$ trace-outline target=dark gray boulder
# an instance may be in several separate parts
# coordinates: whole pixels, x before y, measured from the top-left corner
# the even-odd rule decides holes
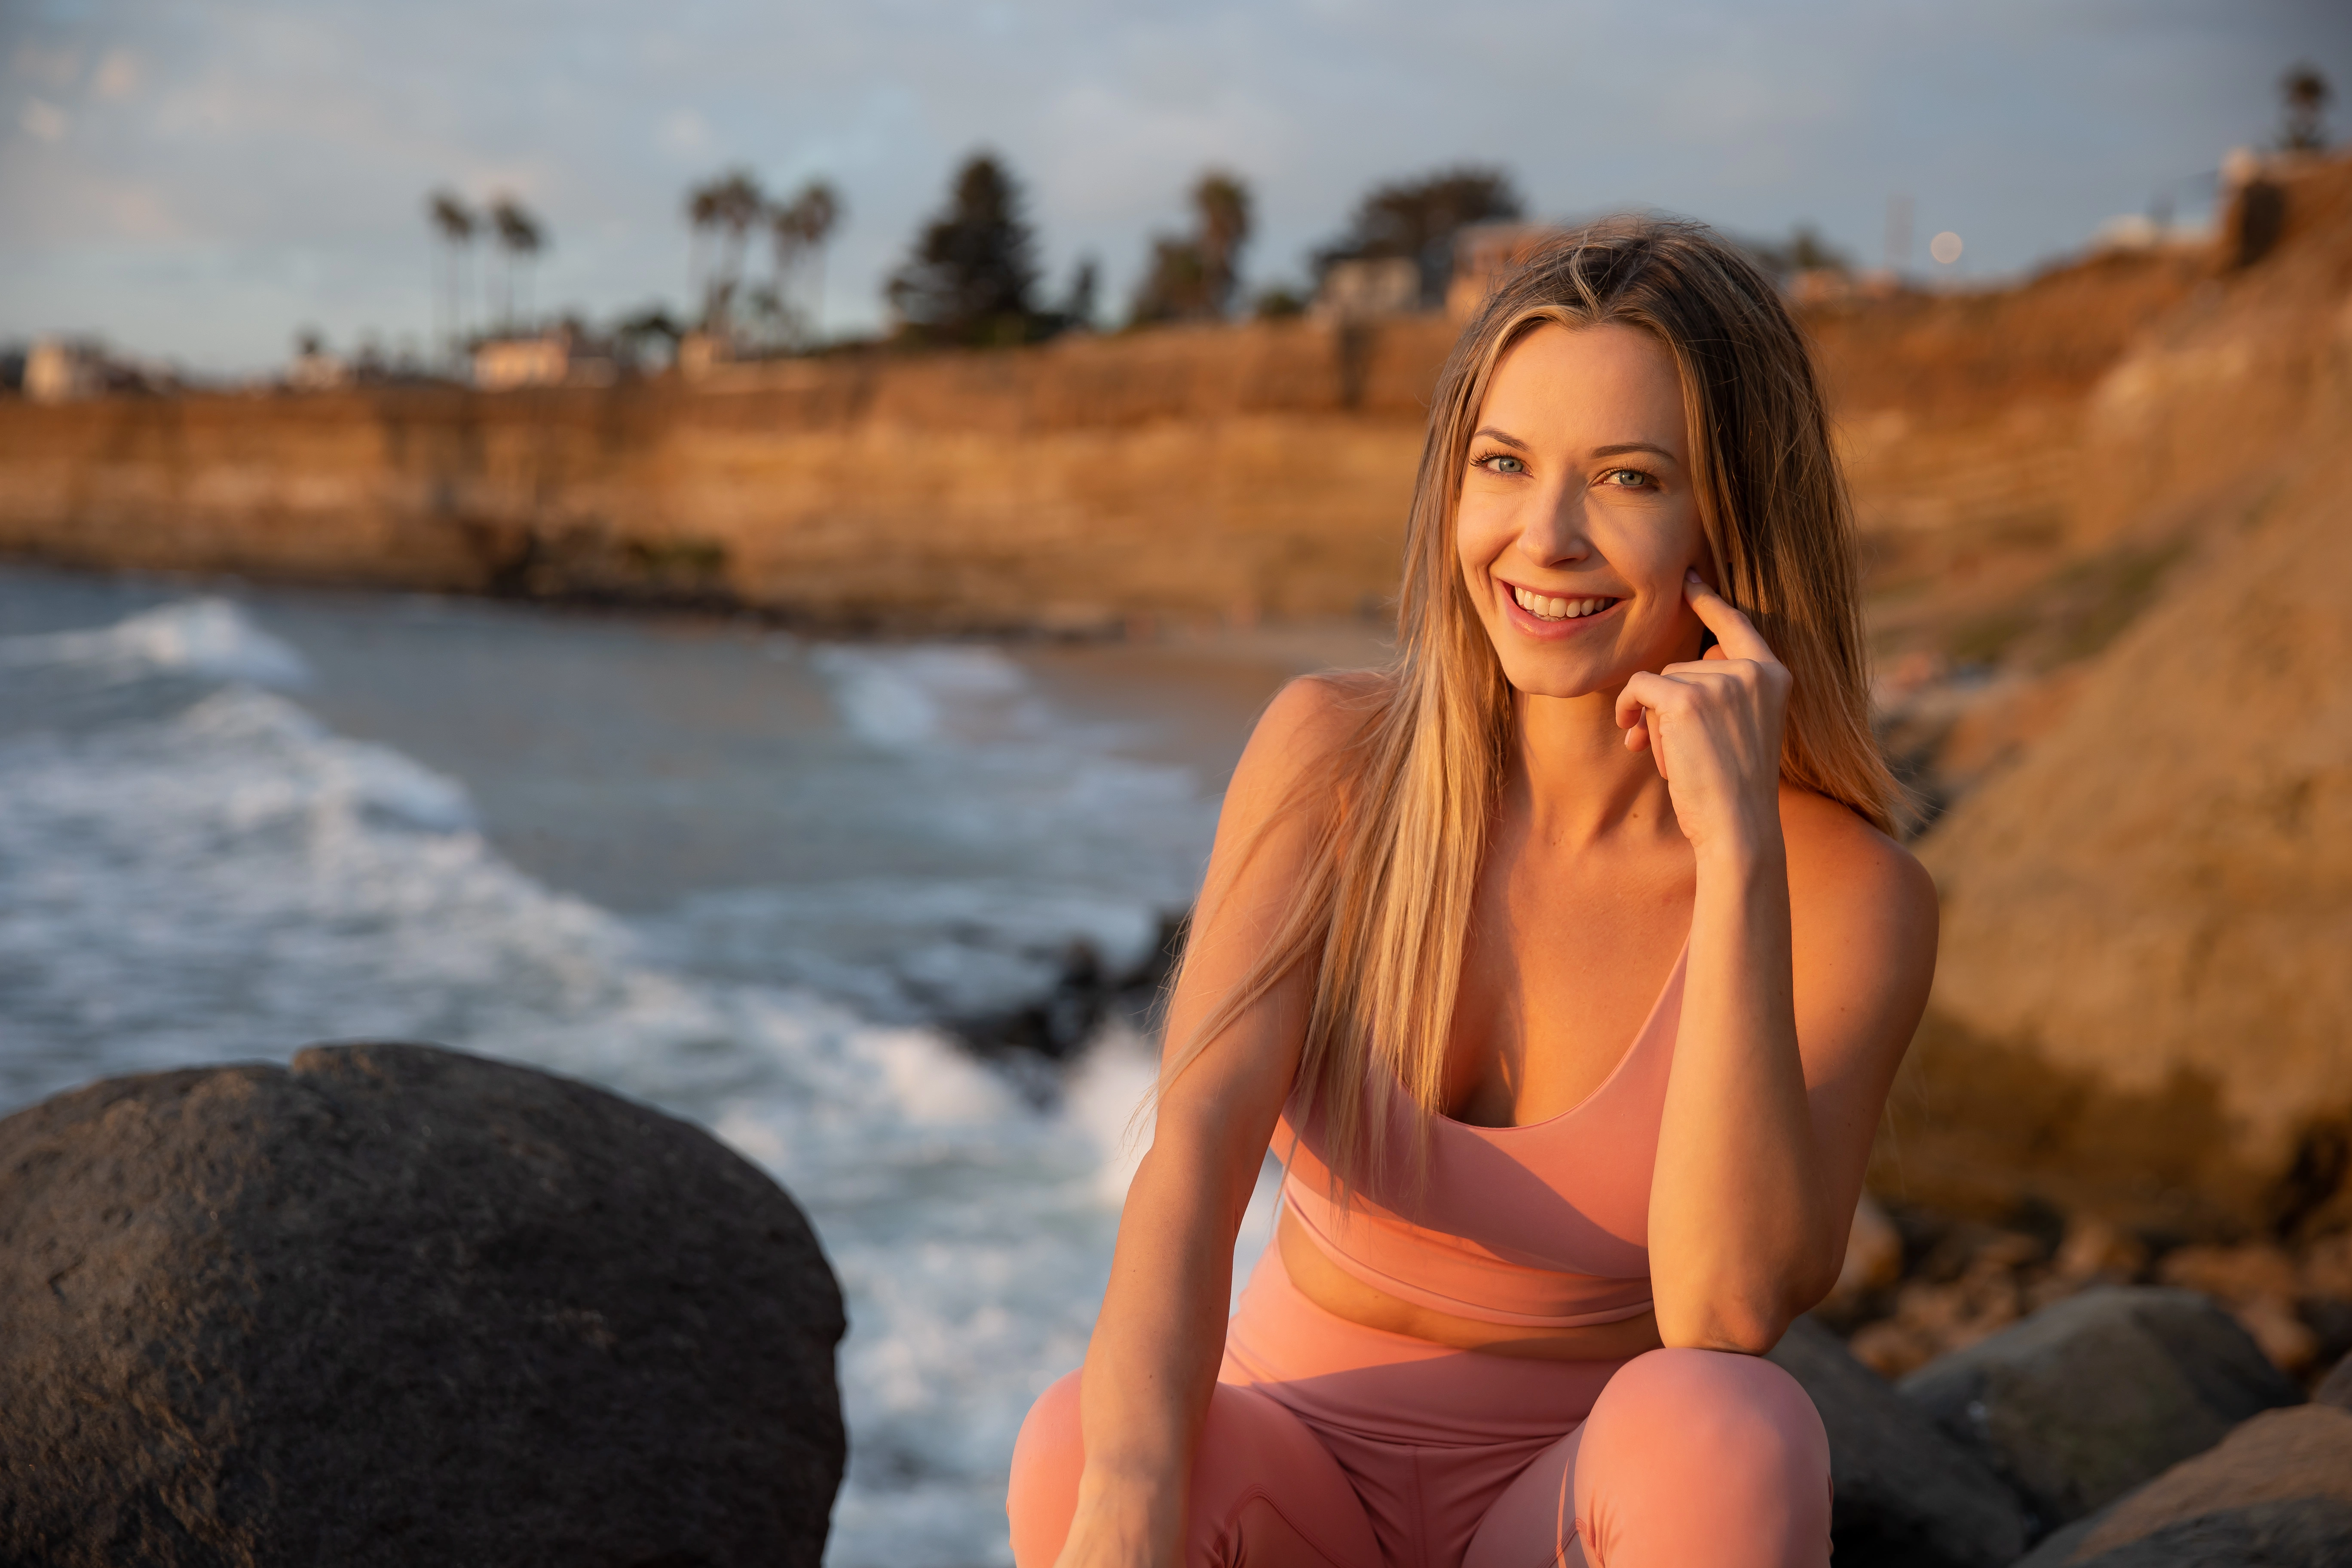
[[[584,1084],[420,1045],[311,1047],[292,1063],[171,1072],[96,1083],[0,1122],[0,1563],[611,1565],[818,1564],[845,1450],[833,1361],[845,1321],[837,1287],[804,1216],[772,1180],[697,1129]]]
[[[1900,1381],[1899,1394],[1957,1439],[1975,1448],[2022,1499],[2042,1530],[2078,1519],[2222,1438],[2236,1425],[2264,1409],[2300,1403],[2302,1394],[2229,1316],[2206,1297],[2184,1290],[2117,1287],[2093,1289],[2043,1309],[2000,1334],[1937,1359]]]
[[[2347,1355],[2313,1389],[2311,1397],[2314,1402],[2352,1410],[2352,1355]]]
[[[1834,1333],[1808,1318],[1796,1321],[1769,1357],[1798,1380],[1820,1410],[1830,1442],[1833,1484],[1832,1534],[1836,1568],[2000,1568],[2016,1560],[2027,1542],[2023,1514],[2015,1498],[1984,1464],[1900,1398],[1890,1385],[1853,1356]]]
[[[2083,1561],[2085,1568],[2342,1568],[2352,1560],[2352,1506],[2328,1500],[2302,1500],[2259,1505],[2185,1521],[2126,1545]]]
[[[2352,1413],[2325,1405],[2265,1411],[2244,1423],[2215,1447],[2176,1465],[2151,1482],[2045,1541],[2019,1568],[2058,1568],[2094,1563],[2102,1568],[2187,1568],[2190,1565],[2330,1564],[2352,1563]]]

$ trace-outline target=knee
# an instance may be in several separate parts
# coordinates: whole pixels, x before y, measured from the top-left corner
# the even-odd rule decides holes
[[[1703,1350],[1664,1349],[1637,1357],[1612,1377],[1596,1404],[1587,1430],[1590,1440],[1629,1439],[1654,1462],[1706,1477],[1708,1485],[1738,1490],[1798,1489],[1825,1495],[1829,1479],[1829,1446],[1817,1409],[1801,1385],[1777,1364],[1759,1357]]]
[[[1080,1373],[1073,1372],[1050,1385],[1033,1405],[1021,1428],[1014,1447],[1006,1502],[1014,1561],[1022,1568],[1044,1568],[1058,1556],[1076,1510],[1084,1458],[1080,1412]]]
[[[1698,1350],[1661,1350],[1638,1357],[1611,1377],[1587,1422],[1575,1479],[1576,1508],[1591,1562],[1615,1568],[1704,1562],[1724,1568],[1820,1568],[1828,1563],[1831,1489],[1827,1437],[1811,1398],[1780,1367],[1757,1357]]]

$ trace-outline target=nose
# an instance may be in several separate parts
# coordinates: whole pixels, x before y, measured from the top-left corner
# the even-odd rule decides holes
[[[1582,488],[1579,486],[1549,487],[1531,501],[1528,513],[1515,542],[1515,550],[1533,565],[1546,569],[1576,564],[1589,559],[1593,552],[1587,530]]]

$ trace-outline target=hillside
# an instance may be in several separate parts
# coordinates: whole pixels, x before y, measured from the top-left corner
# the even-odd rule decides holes
[[[1876,626],[1890,668],[1895,731],[1950,807],[1918,846],[1944,893],[1944,936],[1933,1016],[1911,1063],[1876,1175],[1937,1201],[1995,1205],[2028,1189],[2197,1229],[2261,1222],[2309,1225],[2343,1176],[2344,1128],[2352,1099],[2352,164],[2336,161],[2280,173],[2287,222],[2275,245],[2248,264],[2227,245],[2167,307],[2147,312],[2123,355],[2095,377],[2053,378],[2021,450],[2047,457],[2043,527],[1979,545],[1948,532],[1934,542],[1952,582],[1922,584],[1881,571]]]

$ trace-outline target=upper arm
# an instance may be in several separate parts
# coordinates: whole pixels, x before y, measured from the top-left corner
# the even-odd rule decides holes
[[[1802,792],[1785,791],[1782,817],[1789,854],[1795,1021],[1813,1121],[1832,1201],[1841,1215],[1858,1198],[1872,1142],[1895,1072],[1924,1011],[1935,969],[1938,913],[1935,884],[1913,856],[1840,805]]]
[[[1166,1027],[1167,1051],[1181,1049],[1235,988],[1245,983],[1289,913],[1335,809],[1334,763],[1360,729],[1369,679],[1360,676],[1318,676],[1292,680],[1272,701],[1255,727],[1228,788]],[[1155,1142],[1208,1140],[1223,1158],[1246,1161],[1253,1176],[1296,1075],[1315,977],[1304,963],[1280,978],[1265,995],[1226,1024],[1161,1094]]]

